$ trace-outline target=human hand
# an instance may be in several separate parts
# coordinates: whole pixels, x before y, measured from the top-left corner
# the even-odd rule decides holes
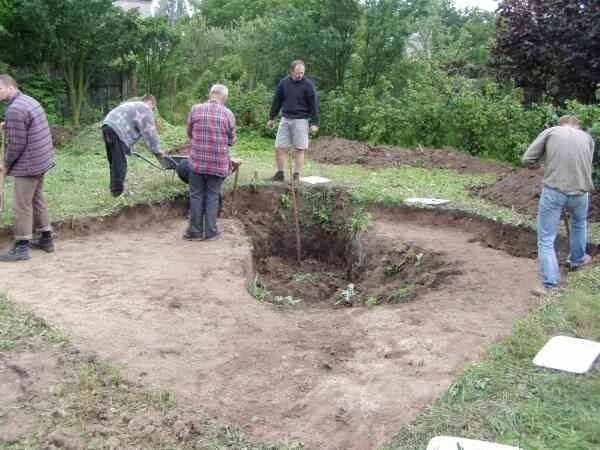
[[[273,129],[275,125],[275,124],[274,120],[269,120],[266,125],[268,129]]]
[[[4,122],[0,122],[0,130],[1,132],[4,128]]]
[[[319,126],[317,125],[311,125],[310,128],[310,133],[314,134],[318,132],[319,130]]]
[[[165,155],[164,152],[160,151],[156,153],[155,154],[156,158],[160,159],[164,159]]]

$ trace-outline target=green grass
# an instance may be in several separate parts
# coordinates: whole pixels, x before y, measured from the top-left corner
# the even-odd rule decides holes
[[[600,265],[590,270],[578,272],[571,277],[569,289],[564,296],[553,300],[515,324],[512,334],[501,343],[491,347],[485,359],[467,368],[444,395],[428,407],[413,424],[402,429],[386,450],[423,450],[430,438],[436,435],[450,435],[482,439],[518,446],[530,450],[588,450],[600,448],[600,371],[596,370],[586,375],[575,375],[534,367],[531,360],[550,337],[561,334],[600,341]]]

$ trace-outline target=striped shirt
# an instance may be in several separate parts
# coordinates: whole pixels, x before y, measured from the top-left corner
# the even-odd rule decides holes
[[[4,161],[8,176],[35,176],[43,174],[54,166],[54,152],[51,134],[44,110],[36,100],[18,91],[10,102],[5,115],[5,128],[7,139],[7,146]]]
[[[188,116],[187,127],[187,133],[191,141],[191,150],[189,160],[190,167],[195,173],[224,177],[228,176],[231,172],[229,149],[236,141],[236,128],[234,114],[226,107],[217,101],[209,101],[204,103],[193,106]]]

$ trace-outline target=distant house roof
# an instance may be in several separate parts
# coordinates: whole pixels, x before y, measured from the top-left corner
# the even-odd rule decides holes
[[[138,9],[141,16],[147,17],[152,15],[152,6],[153,0],[117,0],[112,2],[125,10],[128,10],[136,8]]]

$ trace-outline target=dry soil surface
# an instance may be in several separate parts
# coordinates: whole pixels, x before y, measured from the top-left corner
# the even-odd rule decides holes
[[[68,333],[76,345],[122,367],[131,380],[174,392],[181,403],[204,411],[223,422],[237,424],[254,438],[270,441],[302,440],[311,449],[374,449],[390,439],[402,425],[414,419],[420,410],[446,389],[466,363],[480,358],[488,345],[509,333],[513,321],[534,305],[529,291],[536,286],[536,266],[532,259],[516,258],[473,242],[472,234],[454,229],[382,219],[376,221],[373,232],[400,242],[410,241],[443,255],[462,272],[443,289],[432,290],[413,302],[397,305],[332,309],[288,308],[259,303],[247,293],[246,284],[251,272],[251,247],[240,222],[222,219],[224,238],[213,242],[186,242],[179,238],[185,226],[184,219],[171,219],[138,229],[129,228],[59,241],[55,254],[35,252],[31,261],[0,266],[0,291],[6,292],[10,299]],[[6,367],[0,378],[18,384],[16,371]]]

